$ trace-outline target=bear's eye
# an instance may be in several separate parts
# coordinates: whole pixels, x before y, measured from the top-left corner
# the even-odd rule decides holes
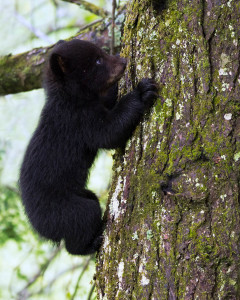
[[[101,65],[103,62],[103,58],[98,58],[96,61],[97,66],[98,65]]]

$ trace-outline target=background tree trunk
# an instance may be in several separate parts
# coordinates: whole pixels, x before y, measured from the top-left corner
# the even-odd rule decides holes
[[[160,86],[160,96],[151,112],[136,130],[123,155],[119,151],[115,156],[114,176],[106,214],[107,224],[105,242],[98,256],[96,281],[99,298],[103,299],[240,299],[240,246],[239,242],[240,230],[239,196],[240,192],[239,174],[240,152],[240,100],[240,64],[239,44],[240,30],[240,1],[208,0],[175,0],[167,1],[167,8],[162,11],[154,10],[150,0],[134,0],[129,3],[124,32],[122,55],[129,59],[125,77],[121,82],[121,93],[127,92],[143,77],[155,77]]]

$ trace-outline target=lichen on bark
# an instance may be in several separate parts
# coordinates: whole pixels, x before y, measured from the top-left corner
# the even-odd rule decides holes
[[[119,150],[115,153],[114,175],[109,198],[109,206],[106,213],[107,225],[104,244],[98,256],[96,280],[99,299],[240,299],[240,246],[239,242],[240,230],[239,190],[240,137],[239,101],[240,89],[239,41],[240,33],[240,2],[235,0],[227,1],[184,0],[178,1],[167,1],[167,8],[161,12],[154,12],[150,0],[135,0],[129,2],[124,31],[122,55],[129,59],[125,76],[120,85],[121,93],[129,92],[143,77],[154,77],[159,84],[160,92],[154,107],[137,128],[123,155]]]

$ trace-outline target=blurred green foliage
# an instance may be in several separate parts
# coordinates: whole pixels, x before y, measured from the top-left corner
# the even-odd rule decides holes
[[[24,235],[26,228],[26,220],[22,217],[21,212],[22,208],[19,204],[19,198],[17,194],[13,191],[8,188],[0,186],[0,213],[1,211],[0,218],[0,246],[3,246],[5,242],[9,240],[9,239],[13,239],[17,242],[24,242]]]
[[[92,279],[95,269],[94,258],[70,256],[62,247],[58,248],[43,240],[33,232],[24,213],[17,185],[19,169],[26,146],[33,131],[36,126],[41,109],[44,103],[44,94],[42,90],[0,97],[0,258],[0,299],[29,299],[33,300],[38,299],[44,300],[59,299],[87,299],[93,284]],[[46,46],[60,39],[67,38],[76,33],[79,27],[100,18],[83,10],[76,5],[57,0],[10,0],[0,2],[0,36],[1,42],[0,55],[23,52],[39,46]],[[106,200],[111,173],[112,158],[110,153],[101,152],[91,172],[88,185],[100,198],[103,207]],[[111,1],[100,0],[92,2],[105,8],[111,10]]]

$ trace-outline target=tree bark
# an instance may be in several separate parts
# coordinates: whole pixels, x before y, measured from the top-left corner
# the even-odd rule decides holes
[[[145,116],[143,121],[137,128],[123,155],[118,150],[115,155],[114,176],[105,217],[107,221],[105,240],[97,260],[96,285],[99,299],[223,299],[240,299],[240,200],[240,176],[239,172],[240,156],[240,75],[240,50],[239,46],[240,28],[240,1],[235,0],[225,1],[217,0],[167,1],[167,7],[162,11],[154,10],[150,0],[134,0],[128,3],[127,14],[124,31],[122,55],[129,59],[125,77],[120,83],[122,93],[127,93],[143,77],[155,77],[160,87],[160,95],[150,114]]]

